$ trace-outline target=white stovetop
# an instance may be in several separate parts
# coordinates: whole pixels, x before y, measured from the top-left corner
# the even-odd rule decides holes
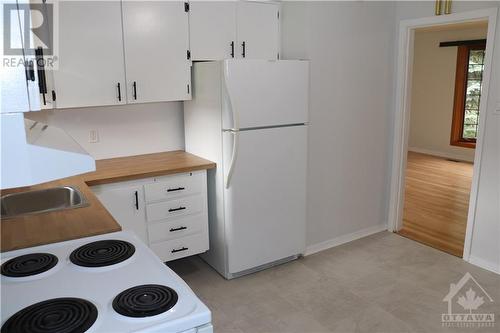
[[[56,266],[48,271],[35,276],[18,278],[1,276],[1,320],[2,324],[11,316],[18,311],[32,304],[52,298],[63,297],[78,297],[92,302],[98,309],[98,318],[88,332],[146,332],[151,333],[162,332],[179,332],[203,325],[211,322],[211,314],[207,307],[198,299],[185,282],[164,264],[160,260],[153,252],[131,233],[122,231],[103,235],[2,253],[1,258],[2,263],[16,256],[37,252],[44,252],[51,253],[57,256],[59,260]],[[155,316],[143,318],[134,318],[122,316],[114,311],[112,307],[112,302],[115,296],[126,289],[141,284],[156,284],[165,285],[175,290],[179,298],[177,304],[167,312]],[[72,251],[80,246],[90,242],[105,239],[116,239],[128,241],[136,247],[135,255],[124,261],[113,266],[94,268],[86,268],[75,265],[69,260],[69,256]]]

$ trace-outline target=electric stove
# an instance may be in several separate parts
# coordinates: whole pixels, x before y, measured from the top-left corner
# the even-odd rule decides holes
[[[123,231],[2,253],[1,258],[1,286],[2,290],[1,305],[2,333],[18,332],[57,333],[103,332],[180,333],[213,333],[210,311],[197,297],[185,282],[170,269],[144,244],[130,232]]]

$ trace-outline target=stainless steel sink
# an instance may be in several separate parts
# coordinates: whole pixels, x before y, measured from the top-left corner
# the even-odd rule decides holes
[[[88,202],[82,193],[75,187],[65,186],[67,187],[58,187],[46,189],[9,194],[1,197],[1,218],[10,218],[30,214],[34,214],[88,206]]]

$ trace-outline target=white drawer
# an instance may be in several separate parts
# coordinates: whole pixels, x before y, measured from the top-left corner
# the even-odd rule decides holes
[[[194,214],[201,212],[203,208],[203,197],[200,195],[191,196],[182,198],[163,202],[148,204],[146,206],[146,213],[148,221],[156,221],[166,219],[173,217]]]
[[[203,172],[196,172],[185,174],[163,177],[157,180],[153,183],[147,184],[144,186],[145,190],[145,198],[146,202],[151,202],[170,199],[192,194],[199,193],[202,191],[204,183],[203,178]]]
[[[162,261],[168,261],[177,259],[197,254],[202,253],[208,250],[209,246],[207,233],[201,233],[173,240],[163,242],[155,243],[150,244],[150,248],[159,256]]]
[[[206,232],[208,224],[208,220],[206,214],[199,214],[172,220],[161,221],[156,223],[152,223],[148,225],[149,241],[152,243],[180,238],[202,232]]]

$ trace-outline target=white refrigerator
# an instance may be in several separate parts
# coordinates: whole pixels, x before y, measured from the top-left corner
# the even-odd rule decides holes
[[[227,279],[243,275],[294,259],[305,252],[306,219],[307,125],[308,119],[308,89],[309,65],[307,61],[289,60],[270,61],[264,60],[227,60],[218,62],[196,62],[193,67],[193,100],[185,102],[184,111],[186,151],[216,162],[217,168],[208,174],[210,250],[201,257]]]

